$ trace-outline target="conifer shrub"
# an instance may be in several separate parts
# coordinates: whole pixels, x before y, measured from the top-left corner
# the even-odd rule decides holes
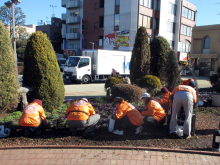
[[[155,76],[159,78],[163,86],[167,85],[166,84],[167,77],[166,71],[166,67],[169,53],[171,49],[169,44],[165,38],[161,36],[156,36],[152,41],[150,44],[151,58],[150,73]]]
[[[143,93],[143,91],[140,87],[128,84],[117,84],[113,86],[111,91],[112,97],[113,98],[118,97],[122,97],[126,100],[130,102],[138,102]]]
[[[107,89],[108,87],[112,88],[114,85],[118,84],[123,83],[123,78],[121,77],[108,77],[106,81],[105,80],[105,84],[104,88]]]
[[[17,91],[19,87],[16,70],[15,61],[12,45],[8,30],[7,30],[0,20],[0,110],[1,112],[6,111],[12,111],[16,110],[18,103],[18,93]]]
[[[169,54],[166,67],[167,83],[167,88],[170,92],[171,91],[177,86],[180,85],[180,74],[178,74],[179,72],[179,66],[176,54],[172,49]],[[175,84],[172,83],[175,82]]]
[[[129,68],[130,68],[130,79],[132,84],[136,83],[136,81],[144,76],[149,74],[150,68],[150,60],[151,56],[150,47],[148,43],[148,35],[145,27],[140,27],[137,32],[135,40],[134,47],[132,51],[132,55]]]
[[[152,94],[153,96],[155,92],[155,91],[161,87],[161,84],[160,79],[155,76],[151,75],[147,75],[145,76],[140,79],[139,78],[138,84],[141,88],[145,88],[147,91],[148,92]]]
[[[28,98],[29,103],[34,99],[38,99],[42,100],[44,109],[48,111],[51,111],[61,106],[64,100],[64,91],[65,93],[64,85],[60,69],[58,65],[56,56],[51,43],[47,37],[48,36],[40,31],[36,31],[38,32],[32,34],[28,40],[27,45],[25,51],[24,59],[23,82],[23,86],[31,86],[35,89]]]

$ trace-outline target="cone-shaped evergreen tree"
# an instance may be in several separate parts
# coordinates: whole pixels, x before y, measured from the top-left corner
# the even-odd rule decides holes
[[[64,85],[61,73],[58,64],[56,56],[51,43],[48,39],[46,34],[44,34],[40,31],[36,31],[38,32],[32,34],[28,40],[27,45],[25,51],[24,62],[23,81],[23,85],[30,86],[34,87],[34,91],[29,98],[29,101],[32,101],[32,99],[39,99],[43,101],[43,106],[47,111],[51,111],[60,106],[61,106],[64,100]]]
[[[150,58],[151,54],[150,51],[150,47],[148,43],[148,35],[146,31],[146,28],[142,27],[140,27],[137,32],[136,36],[133,50],[129,68],[130,68],[130,79],[132,84],[136,82],[139,79],[148,74],[149,74],[150,68]]]
[[[8,110],[12,111],[16,109],[18,104],[18,95],[17,91],[19,87],[19,85],[17,77],[15,62],[12,45],[9,35],[8,31],[2,23],[0,20],[0,108],[1,112],[4,111],[8,111]]]
[[[177,58],[176,53],[172,50],[171,50],[168,56],[167,65],[166,64],[167,80],[167,86],[169,91],[171,91],[177,86],[180,84],[180,75],[178,74],[179,72],[179,67]],[[175,84],[173,84],[173,83],[175,80]],[[172,83],[173,85],[172,87]]]
[[[169,44],[165,38],[161,36],[156,36],[152,41],[150,44],[151,57],[151,61],[150,70],[151,74],[158,77],[161,81],[161,83],[163,86],[165,82],[166,84],[166,67],[167,63],[168,55],[171,49]]]

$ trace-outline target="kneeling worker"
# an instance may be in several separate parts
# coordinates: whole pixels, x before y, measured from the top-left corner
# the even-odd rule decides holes
[[[92,106],[88,101],[86,98],[83,98],[78,101],[74,102],[70,105],[66,111],[67,117],[67,119],[66,124],[69,126],[72,133],[72,135],[76,135],[78,127],[79,128],[85,128],[85,130],[83,136],[84,137],[92,136],[94,135],[93,131],[94,131],[100,119],[100,115],[95,112]]]
[[[165,123],[165,119],[166,115],[165,111],[158,102],[153,99],[150,95],[149,93],[144,93],[140,99],[141,99],[143,103],[146,107],[146,111],[142,111],[142,115],[145,116],[144,120],[144,124],[153,126],[157,126],[161,127]]]
[[[24,108],[23,113],[19,120],[19,125],[25,132],[25,136],[29,135],[30,131],[32,131],[36,133],[36,134],[40,134],[41,132],[41,130],[39,128],[41,124],[46,124],[46,118],[43,107],[42,106],[42,101],[37,99],[34,100],[34,101],[29,104],[29,105]]]
[[[114,100],[114,104],[117,108],[117,109],[116,113],[112,115],[112,119],[116,120],[115,121],[115,123],[113,133],[119,135],[123,135],[123,125],[132,129],[135,130],[135,134],[137,134],[141,133],[143,128],[141,125],[143,124],[143,120],[142,116],[138,110],[132,105],[124,100],[124,99],[120,97],[116,97]]]

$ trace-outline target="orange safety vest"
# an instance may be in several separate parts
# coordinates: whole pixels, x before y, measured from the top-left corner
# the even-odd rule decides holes
[[[159,104],[160,104],[163,105],[161,104],[168,105],[169,105],[170,109],[172,104],[172,103],[169,97],[170,97],[171,93],[172,92],[168,92],[164,94],[163,93],[163,98],[159,100],[158,99]]]
[[[153,116],[158,122],[162,120],[166,117],[166,115],[165,111],[157,101],[151,100],[150,100],[147,105],[146,107],[147,111],[142,111],[142,115],[145,116]]]
[[[43,107],[39,105],[40,104],[33,102],[35,103],[31,103],[23,109],[23,113],[19,120],[19,124],[20,126],[35,127],[39,125],[41,121],[40,120],[40,116],[43,121],[47,120],[46,119],[46,118]]]
[[[117,119],[120,119],[126,115],[127,115],[127,116],[132,123],[137,126],[139,126],[143,124],[143,118],[141,114],[134,106],[127,102],[123,100],[119,106],[117,112],[116,110],[116,115]]]
[[[181,85],[189,85],[190,82],[194,80],[193,79],[189,79],[187,80],[181,80]]]
[[[193,96],[193,100],[195,104],[197,101],[197,99],[196,90],[190,86],[184,85],[180,85],[176,87],[173,91],[171,95],[176,95],[174,94],[178,91],[186,91],[190,92]]]
[[[91,104],[83,100],[79,100],[79,101],[74,102],[70,105],[66,111],[66,114],[68,114],[67,119],[68,120],[86,120],[88,119],[90,115],[92,115],[96,114],[96,113],[93,108]]]

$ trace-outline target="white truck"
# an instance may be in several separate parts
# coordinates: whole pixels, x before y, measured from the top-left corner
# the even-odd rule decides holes
[[[91,82],[95,80],[105,80],[107,77],[111,75],[112,69],[114,69],[118,72],[119,72],[122,77],[129,77],[130,74],[129,65],[131,57],[131,51],[123,51],[105,50],[101,50],[97,49],[99,50],[83,50],[82,52],[82,56],[70,56],[67,60],[65,65],[63,69],[64,70],[63,75],[63,79],[68,79],[74,82],[78,81],[81,82],[85,84]]]

